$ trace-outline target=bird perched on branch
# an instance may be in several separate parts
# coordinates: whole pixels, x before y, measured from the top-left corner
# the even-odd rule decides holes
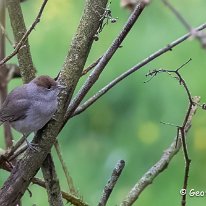
[[[31,133],[36,132],[40,129],[51,119],[52,115],[56,112],[58,104],[57,97],[60,91],[64,87],[60,86],[57,82],[48,76],[39,76],[34,79],[30,82],[14,89],[14,90],[10,92],[2,105],[2,107],[0,110],[0,125],[5,122],[9,122],[12,127],[19,132],[23,134],[29,148],[34,149],[31,143],[28,142],[27,138]]]

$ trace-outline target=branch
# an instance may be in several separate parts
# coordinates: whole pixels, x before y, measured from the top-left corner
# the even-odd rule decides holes
[[[100,57],[94,62],[85,69],[83,70],[82,75],[82,76],[85,75],[91,70],[98,64],[102,57],[103,56]]]
[[[179,71],[187,64],[192,60],[190,58],[188,61],[175,70],[170,70],[162,69],[156,70],[156,69],[151,72],[150,72],[145,76],[151,76],[150,80],[158,74],[164,72],[168,73],[170,76],[173,72],[176,76],[175,77],[178,81],[184,88],[187,94],[189,102],[189,106],[183,122],[182,126],[177,126],[177,142],[180,137],[182,142],[183,151],[185,162],[185,171],[183,189],[182,191],[187,191],[188,180],[189,176],[190,165],[191,161],[189,157],[187,148],[185,131],[186,129],[188,120],[190,117],[191,110],[192,110],[194,105],[198,103],[194,103],[190,92],[188,87],[185,81],[182,77]],[[182,195],[182,203],[181,201],[182,206],[185,206],[186,204],[186,193],[183,192]]]
[[[5,41],[6,37],[4,29],[5,29],[6,23],[6,18],[5,5],[5,1],[3,0],[1,1],[0,2],[0,26],[1,24],[0,31],[0,62],[5,56],[5,50],[6,52]],[[7,88],[8,80],[7,82],[8,72],[7,68],[4,64],[3,66],[0,66],[0,106],[1,106],[6,98],[7,94]],[[13,138],[10,125],[7,123],[6,122],[3,126],[4,130],[4,137],[6,145],[6,148],[8,148],[12,146],[13,144]]]
[[[174,7],[175,6],[171,6],[173,5],[166,0],[162,0],[162,1],[174,14],[177,18],[184,26],[187,30],[191,32],[192,30],[192,28],[185,18],[180,14],[181,13],[177,11]]]
[[[135,66],[129,69],[125,72],[123,73],[108,84],[100,90],[94,95],[86,101],[86,102],[79,106],[73,114],[72,116],[75,116],[83,112],[84,111],[100,98],[102,96],[106,93],[116,85],[124,79],[133,73],[137,71],[149,63],[153,60],[157,58],[167,52],[172,50],[175,47],[186,40],[192,35],[191,33],[187,33],[187,34],[183,36],[172,42],[165,47],[161,49],[150,55]],[[200,31],[205,29],[206,27],[206,23],[205,23],[194,29],[196,31]]]
[[[74,90],[80,77],[93,42],[93,38],[99,26],[99,21],[102,16],[98,15],[103,13],[107,3],[107,0],[87,0],[83,14],[81,19],[76,33],[71,44],[70,49],[66,58],[62,69],[59,75],[58,80],[60,84],[66,87],[59,96],[59,106],[54,118],[41,130],[37,133],[32,143],[37,144],[38,152],[30,150],[27,150],[21,160],[17,164],[4,184],[3,188],[0,191],[0,206],[10,206],[18,201],[22,196],[28,187],[31,180],[35,175],[41,166],[47,155],[50,152],[51,148],[56,140],[56,138],[62,128],[63,122],[62,122],[65,112]]]
[[[76,197],[63,191],[61,191],[62,197],[66,200],[72,204],[76,206],[88,206],[88,204],[84,202],[79,198]],[[32,180],[32,183],[40,186],[44,188],[46,188],[45,182],[42,180],[38,178],[34,177]]]
[[[146,6],[146,3],[142,0],[136,7],[132,14],[130,16],[127,22],[120,33],[114,41],[111,46],[105,53],[86,81],[81,88],[70,104],[65,119],[69,119],[69,118],[73,113],[90,89],[98,79],[100,75],[114,54],[120,46],[123,41],[127,35]]]
[[[50,206],[63,206],[62,195],[61,196],[61,191],[55,168],[53,160],[51,154],[48,154],[41,167],[44,178],[48,196],[48,201]]]
[[[193,29],[187,21],[181,14],[170,2],[166,0],[162,0],[162,1],[172,12],[183,25],[190,33],[191,31],[192,36],[196,37],[199,41],[204,49],[205,47],[206,49],[206,33],[201,32],[197,32],[194,30]]]
[[[98,205],[99,206],[105,206],[113,190],[115,185],[121,174],[123,169],[124,169],[125,164],[124,160],[120,160],[116,165],[112,173],[111,177],[104,188],[102,196],[100,201]]]
[[[63,191],[61,191],[61,193],[62,197],[70,203],[76,206],[88,206],[88,204],[84,202],[79,198],[78,198],[73,195],[67,193]],[[32,183],[37,185],[41,187],[46,189],[46,185],[44,181],[41,179],[34,177],[31,181]],[[5,167],[0,167],[3,169],[9,172],[11,172],[11,171],[14,166],[12,165],[5,164]]]
[[[178,141],[177,145],[176,143],[176,139],[177,137],[176,136],[174,140],[172,143],[164,152],[162,156],[158,162],[148,170],[134,186],[129,192],[125,198],[120,205],[123,206],[131,206],[138,198],[144,189],[153,182],[153,181],[159,174],[165,170],[172,159],[179,150],[180,150],[181,146],[181,141]],[[200,99],[200,97],[195,97],[194,96],[193,101],[195,104],[195,106],[193,106],[190,112],[188,117],[187,122],[185,129],[185,133],[187,133],[191,127],[191,125],[192,119],[197,109],[197,105]],[[181,132],[180,134],[179,133],[180,137],[178,140],[180,140],[181,136]]]
[[[78,196],[78,191],[76,191],[73,181],[72,177],[70,175],[66,165],[64,161],[61,153],[60,148],[58,141],[57,140],[54,144],[57,154],[62,166],[62,168],[64,172],[67,182],[67,183],[69,187],[69,192],[74,195],[77,196]]]
[[[21,70],[21,75],[25,83],[30,81],[35,77],[35,73],[36,71],[33,65],[33,64],[30,51],[30,47],[27,39],[30,34],[35,27],[37,23],[39,23],[42,14],[48,0],[44,0],[44,1],[35,20],[27,31],[25,25],[22,12],[21,9],[19,0],[7,0],[7,4],[10,17],[14,35],[17,43],[14,50],[10,55],[6,57],[1,61],[0,62],[0,66],[4,64],[14,56],[17,54],[18,59],[20,68]]]
[[[8,41],[13,48],[14,43],[13,45],[13,43],[8,35],[4,26],[0,23],[0,26],[1,32],[5,37]],[[2,0],[2,2],[3,2],[3,1]],[[2,13],[3,15],[3,12]]]
[[[14,64],[6,64],[7,71],[8,73],[7,77],[7,81],[8,83],[11,79],[16,78],[20,78],[21,76],[20,69],[18,65]]]

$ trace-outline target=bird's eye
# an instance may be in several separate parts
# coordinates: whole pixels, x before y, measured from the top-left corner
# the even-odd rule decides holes
[[[51,89],[51,85],[50,84],[47,88],[49,91]]]

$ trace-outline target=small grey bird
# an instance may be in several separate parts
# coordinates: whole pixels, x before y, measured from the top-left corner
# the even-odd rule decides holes
[[[14,89],[14,90],[10,92],[2,105],[2,107],[0,110],[0,125],[5,122],[9,122],[14,129],[23,134],[28,146],[32,149],[32,145],[26,139],[31,133],[36,132],[44,126],[51,118],[57,109],[58,102],[57,97],[62,87],[54,80],[48,76],[39,76],[34,79],[29,83],[23,85]]]

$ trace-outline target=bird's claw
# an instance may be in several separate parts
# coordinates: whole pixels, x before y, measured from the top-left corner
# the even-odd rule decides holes
[[[34,143],[27,142],[28,149],[30,149],[30,150],[38,152],[38,148],[37,147],[38,145]]]

